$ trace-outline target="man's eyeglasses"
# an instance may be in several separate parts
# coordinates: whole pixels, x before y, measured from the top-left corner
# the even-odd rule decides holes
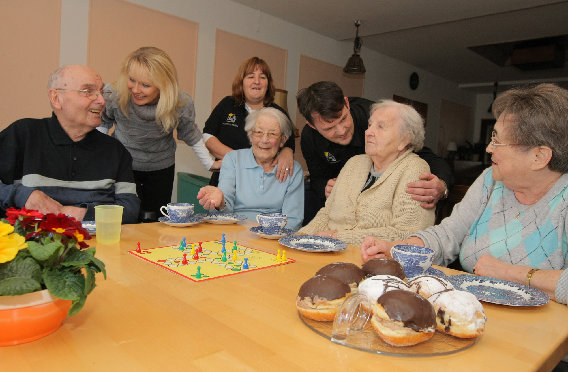
[[[251,133],[252,136],[257,139],[262,139],[266,134],[267,138],[272,140],[277,139],[281,136],[281,133],[273,132],[265,132],[257,130],[253,130]]]
[[[59,88],[55,88],[55,90],[73,91],[77,92],[84,97],[86,97],[93,101],[97,99],[100,96],[104,96],[104,95],[107,91],[102,90],[104,89],[99,90],[91,88],[81,89],[79,90],[75,89]]]
[[[506,146],[515,146],[519,144],[507,144],[498,142],[498,141],[496,138],[496,132],[494,131],[492,131],[491,135],[491,139],[490,143],[493,147]]]

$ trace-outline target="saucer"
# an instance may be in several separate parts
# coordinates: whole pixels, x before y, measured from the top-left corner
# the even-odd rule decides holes
[[[95,221],[82,221],[82,227],[87,230],[87,232],[91,235],[96,235],[96,225]]]
[[[278,239],[284,236],[293,234],[293,231],[289,229],[283,228],[285,229],[282,229],[280,234],[268,234],[264,233],[261,226],[254,226],[248,230],[260,237],[267,239]]]
[[[235,213],[211,212],[207,213],[202,213],[195,216],[202,218],[204,222],[215,224],[234,224],[240,221],[246,220],[246,217]]]
[[[191,216],[188,222],[181,223],[177,223],[171,222],[169,218],[164,216],[158,218],[158,221],[165,224],[169,226],[178,227],[186,227],[194,225],[199,223],[203,220],[201,217],[195,216]]]

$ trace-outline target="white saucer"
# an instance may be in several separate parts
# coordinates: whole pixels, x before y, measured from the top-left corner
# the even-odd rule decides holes
[[[261,226],[254,226],[248,230],[260,237],[267,239],[278,239],[284,236],[290,235],[293,234],[293,231],[289,229],[283,228],[280,234],[267,234],[263,233],[262,228]]]
[[[187,222],[181,223],[177,223],[171,222],[169,218],[164,216],[158,218],[158,221],[165,224],[169,226],[178,227],[186,227],[194,225],[199,223],[203,221],[204,220],[200,217],[195,216],[191,216],[189,221]]]

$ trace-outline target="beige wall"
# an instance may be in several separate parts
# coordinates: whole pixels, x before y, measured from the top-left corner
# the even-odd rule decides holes
[[[195,94],[196,57],[197,53],[198,24],[194,22],[119,0],[90,0],[87,64],[99,72],[106,83],[116,80],[120,71],[120,65],[126,56],[131,52],[142,46],[153,46],[164,50],[172,59],[177,69],[180,86],[194,98]]]
[[[61,3],[57,0],[48,1],[42,0],[8,1],[0,1],[0,67],[3,89],[0,89],[0,100],[2,108],[0,118],[0,131],[16,120],[25,117],[46,117],[51,115],[46,86],[49,73],[57,68],[59,64],[59,51],[61,8]]]

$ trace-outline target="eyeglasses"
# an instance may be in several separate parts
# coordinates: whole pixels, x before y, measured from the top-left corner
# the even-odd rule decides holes
[[[491,135],[491,139],[490,143],[493,147],[506,146],[516,146],[519,144],[511,144],[499,143],[497,139],[496,138],[496,132],[494,131],[492,131]]]
[[[97,99],[100,96],[104,96],[104,94],[108,92],[103,90],[103,89],[99,90],[91,88],[88,88],[79,90],[75,89],[59,88],[55,88],[55,90],[72,91],[78,92],[81,96],[86,97],[93,101]]]
[[[253,130],[251,133],[252,136],[257,139],[262,139],[266,134],[267,138],[272,140],[277,139],[281,136],[281,133],[273,132],[265,132],[257,130]]]

